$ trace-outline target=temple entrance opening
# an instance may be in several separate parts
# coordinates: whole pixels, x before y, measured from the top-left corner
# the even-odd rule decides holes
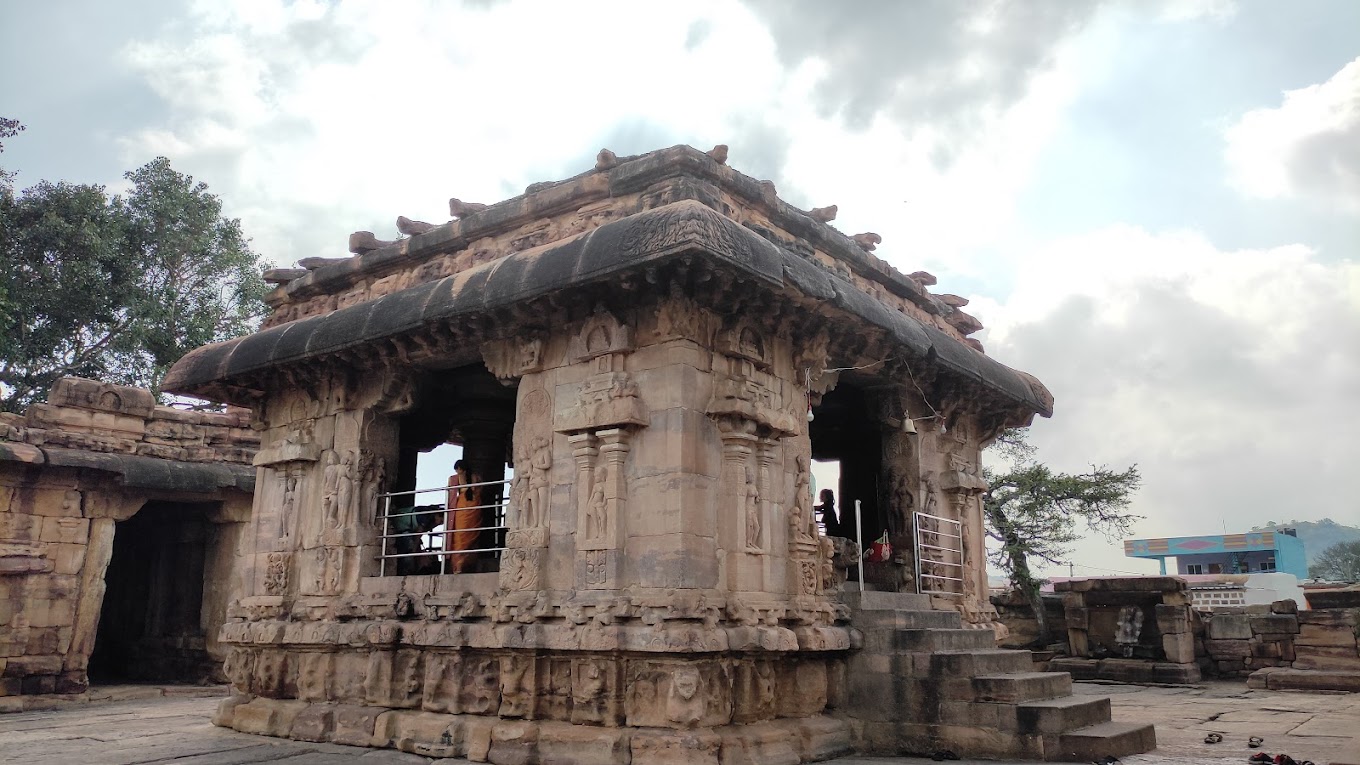
[[[89,661],[89,674],[93,683],[136,681],[167,682],[209,682],[220,663],[209,656],[203,614],[205,573],[211,528],[206,516],[212,505],[152,501],[127,520],[115,524],[113,548],[105,578],[106,588],[93,652]]]
[[[420,386],[419,405],[400,421],[398,470],[391,493],[379,510],[384,520],[382,532],[385,539],[381,572],[385,575],[417,575],[497,572],[504,543],[509,478],[513,475],[511,439],[514,426],[516,387],[497,380],[481,363],[430,373]]]
[[[827,392],[813,409],[814,418],[809,426],[813,462],[834,461],[838,466],[838,481],[836,486],[818,488],[834,488],[840,536],[856,540],[858,531],[865,545],[878,537],[888,525],[880,510],[879,490],[882,461],[882,445],[881,428],[871,415],[869,398],[864,388],[850,381],[842,381],[836,388]],[[859,522],[863,528],[856,529],[855,501],[860,503]]]

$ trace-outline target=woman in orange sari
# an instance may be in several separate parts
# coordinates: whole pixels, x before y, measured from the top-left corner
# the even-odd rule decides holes
[[[455,474],[449,477],[447,505],[449,509],[446,521],[446,550],[464,551],[473,549],[483,527],[482,487],[467,485],[481,482],[478,476],[467,471],[461,459],[455,463]],[[475,560],[475,553],[462,553],[449,555],[451,573],[463,573]]]

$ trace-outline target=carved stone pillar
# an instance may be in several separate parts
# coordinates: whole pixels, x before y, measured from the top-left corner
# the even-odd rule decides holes
[[[723,417],[718,421],[722,443],[722,465],[720,477],[719,504],[720,550],[725,551],[724,567],[728,591],[759,591],[763,589],[763,577],[760,542],[758,494],[754,497],[758,507],[751,507],[753,489],[758,492],[753,469],[748,463],[757,442],[754,422],[736,417]],[[756,514],[753,524],[752,512]]]
[[[578,549],[587,549],[592,537],[587,530],[591,497],[594,487],[595,461],[599,451],[596,445],[597,438],[590,432],[573,433],[567,436],[577,468],[576,490],[577,508],[577,527]]]

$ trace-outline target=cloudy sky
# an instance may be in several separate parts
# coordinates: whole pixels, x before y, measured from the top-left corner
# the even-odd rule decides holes
[[[0,8],[0,114],[28,124],[0,158],[24,186],[43,178],[121,185],[121,173],[162,154],[220,194],[266,259],[283,266],[303,257],[344,255],[347,233],[360,228],[391,236],[396,215],[441,222],[448,196],[490,202],[520,193],[527,184],[588,169],[601,146],[626,155],[678,143],[730,145],[733,167],[776,182],[782,196],[803,207],[839,204],[841,230],[883,234],[879,253],[903,271],[930,270],[943,290],[970,297],[991,355],[1042,378],[1057,396],[1057,414],[1032,428],[1042,459],[1063,470],[1138,463],[1146,482],[1135,503],[1141,537],[1238,531],[1269,521],[1332,519],[1360,526],[1360,504],[1349,484],[1360,464],[1360,7],[1354,0],[956,1],[691,0],[681,3],[593,2],[125,2],[52,0]],[[1078,573],[1149,570],[1098,538],[1074,550]]]

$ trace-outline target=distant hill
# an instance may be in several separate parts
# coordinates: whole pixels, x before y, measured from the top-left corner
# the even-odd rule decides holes
[[[1268,522],[1264,527],[1253,527],[1253,531],[1269,530],[1283,528],[1292,528],[1296,530],[1298,538],[1304,543],[1308,564],[1312,565],[1320,553],[1334,544],[1360,540],[1360,528],[1336,523],[1328,517],[1316,522],[1310,521]]]

